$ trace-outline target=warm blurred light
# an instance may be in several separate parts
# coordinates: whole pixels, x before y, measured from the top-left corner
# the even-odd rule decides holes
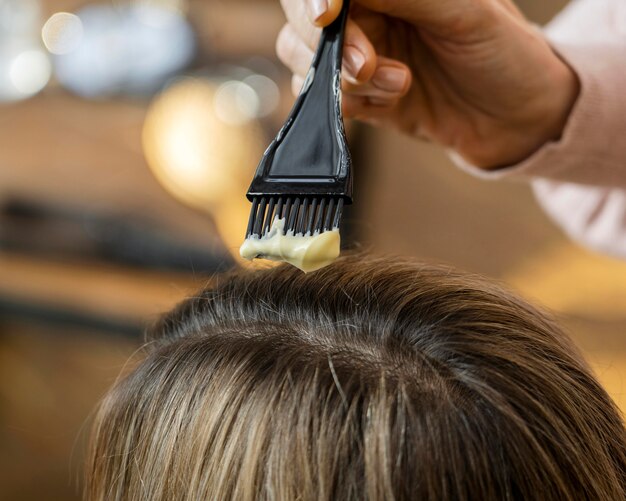
[[[246,77],[243,81],[243,83],[251,87],[257,93],[259,100],[259,104],[257,112],[257,116],[259,118],[268,116],[276,110],[280,102],[280,91],[276,83],[271,79],[266,76],[257,74]]]
[[[37,49],[33,49],[22,52],[13,59],[9,69],[9,75],[11,82],[17,91],[25,96],[30,96],[36,94],[45,87],[49,80],[51,75],[51,65],[49,60],[44,51]]]
[[[260,109],[260,100],[258,95],[252,87],[240,81],[228,81],[220,86],[217,91],[214,99],[215,113],[220,120],[228,124],[235,125],[244,124],[257,117]]]
[[[560,314],[591,318],[600,318],[607,322],[617,322],[623,320],[626,301],[626,262],[587,251],[570,243],[564,243],[559,245],[543,248],[534,255],[529,256],[518,268],[510,271],[506,277],[506,282],[513,286],[526,297],[530,298]]]
[[[83,35],[83,23],[77,15],[65,12],[60,12],[53,15],[47,20],[42,29],[42,38],[45,45],[51,53],[59,55],[67,54],[77,49],[82,41]]]
[[[158,179],[168,191],[184,202],[209,213],[213,216],[228,248],[235,253],[243,237],[250,204],[244,196],[264,147],[264,135],[258,123],[250,120],[238,124],[222,120],[217,113],[218,96],[223,100],[223,109],[238,108],[237,100],[245,104],[248,97],[247,91],[233,92],[204,80],[188,78],[177,82],[169,88],[150,106],[144,126],[143,135],[144,152],[149,165]]]

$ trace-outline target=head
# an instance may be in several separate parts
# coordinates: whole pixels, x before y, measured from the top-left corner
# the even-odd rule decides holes
[[[626,437],[621,417],[568,338],[543,313],[489,282],[444,268],[402,261],[352,256],[308,276],[287,266],[255,272],[241,271],[216,279],[212,285],[164,316],[150,332],[144,359],[107,394],[96,417],[87,474],[88,498],[94,500],[126,499],[349,500],[514,500],[624,499],[626,495]]]

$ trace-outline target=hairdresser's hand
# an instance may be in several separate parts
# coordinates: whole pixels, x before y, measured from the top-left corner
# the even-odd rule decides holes
[[[352,0],[351,17],[347,25],[344,55],[344,112],[346,116],[381,125],[390,124],[415,137],[424,137],[453,149],[468,161],[483,168],[492,168],[520,162],[548,141],[559,138],[578,93],[578,81],[572,70],[553,52],[540,33],[526,21],[510,0]],[[333,21],[341,10],[342,0],[281,0],[289,22],[278,37],[277,48],[279,57],[294,73],[294,90],[299,90],[317,44],[321,27]]]

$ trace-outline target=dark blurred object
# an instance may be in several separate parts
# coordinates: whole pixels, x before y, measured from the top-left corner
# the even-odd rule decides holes
[[[202,248],[184,241],[152,223],[122,216],[105,215],[73,208],[49,205],[16,198],[5,202],[0,207],[0,248],[13,251],[51,256],[68,260],[96,260],[145,268],[164,270],[202,273],[212,273],[223,270],[232,265],[232,259],[226,254],[211,252],[210,247]]]
[[[23,301],[0,295],[0,324],[9,321],[19,322],[30,325],[35,325],[40,328],[48,329],[59,328],[84,329],[84,335],[90,334],[123,336],[132,339],[139,340],[145,328],[141,323],[125,319],[121,320],[91,313],[86,313],[74,308],[66,308],[27,301]]]

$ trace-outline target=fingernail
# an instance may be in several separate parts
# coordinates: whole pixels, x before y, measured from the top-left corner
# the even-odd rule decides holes
[[[407,79],[406,71],[397,67],[389,66],[382,66],[376,70],[372,82],[378,89],[390,92],[400,92],[404,90],[406,85]]]
[[[307,7],[309,15],[312,21],[316,21],[326,13],[328,9],[328,4],[327,0],[309,0],[307,3]]]
[[[365,64],[365,57],[362,52],[357,49],[353,48],[349,48],[345,51],[343,63],[346,69],[352,77],[356,78]]]

